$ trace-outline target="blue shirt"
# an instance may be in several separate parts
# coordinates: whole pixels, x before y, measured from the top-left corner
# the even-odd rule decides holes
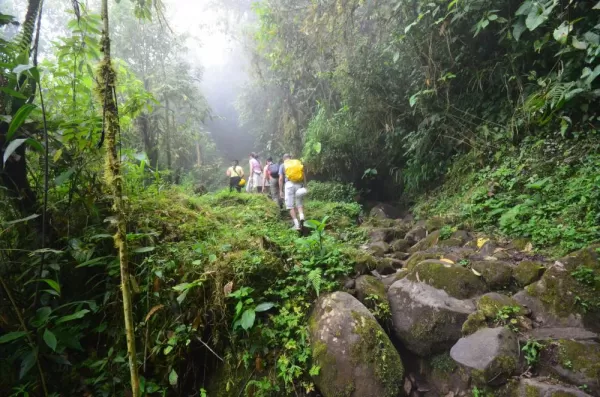
[[[285,174],[285,168],[283,163],[282,163],[279,168],[279,175],[283,175],[284,177],[284,182],[285,184],[288,180]]]

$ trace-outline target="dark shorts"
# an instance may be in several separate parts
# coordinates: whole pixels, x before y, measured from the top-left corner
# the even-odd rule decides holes
[[[231,177],[230,180],[230,190],[234,189],[234,188],[238,190],[238,192],[241,191],[241,187],[239,184],[241,180],[242,179],[238,176],[239,177]]]

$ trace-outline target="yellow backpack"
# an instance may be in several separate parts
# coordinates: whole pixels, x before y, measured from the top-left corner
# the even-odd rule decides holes
[[[285,174],[286,178],[290,181],[296,183],[303,182],[304,178],[303,173],[303,166],[302,162],[296,159],[291,159],[284,162]]]

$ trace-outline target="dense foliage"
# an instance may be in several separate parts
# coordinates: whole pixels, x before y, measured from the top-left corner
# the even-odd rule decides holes
[[[596,2],[462,0],[453,1],[389,0],[377,2],[326,2],[264,0],[254,6],[261,22],[254,35],[257,77],[253,88],[246,93],[244,108],[254,124],[261,125],[263,143],[293,147],[296,153],[302,153],[313,169],[325,176],[364,185],[372,178],[402,187],[404,192],[418,192],[440,178],[457,154],[469,152],[484,162],[492,161],[499,148],[518,146],[528,136],[575,141],[597,135],[597,124],[600,33],[598,29],[599,7]],[[384,197],[397,196],[401,189],[384,190],[380,185],[379,190]]]

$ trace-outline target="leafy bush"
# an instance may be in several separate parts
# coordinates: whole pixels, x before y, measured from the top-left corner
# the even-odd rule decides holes
[[[314,200],[334,202],[340,202],[351,203],[355,202],[358,195],[358,192],[354,186],[349,183],[333,182],[328,182],[310,181],[307,186],[310,193],[310,199]]]

